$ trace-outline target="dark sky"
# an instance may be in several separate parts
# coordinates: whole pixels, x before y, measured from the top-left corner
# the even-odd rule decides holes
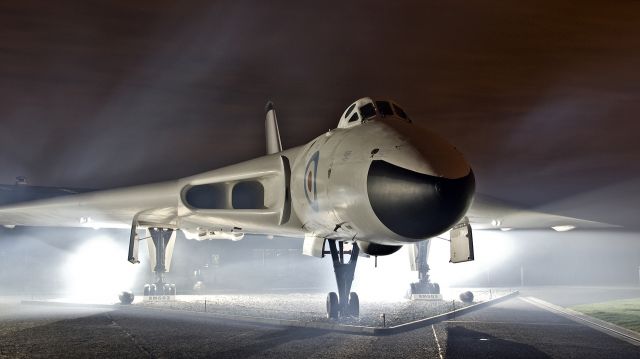
[[[178,178],[255,157],[264,153],[263,107],[269,98],[276,103],[284,146],[300,145],[336,125],[341,112],[354,100],[364,96],[395,98],[416,121],[444,135],[463,151],[475,170],[480,192],[519,204],[586,218],[634,226],[640,216],[640,17],[640,1],[415,1],[317,2],[271,1],[187,2],[155,0],[151,1],[2,1],[0,7],[0,183],[12,183],[16,175],[28,175],[31,184],[95,188],[107,188]]]

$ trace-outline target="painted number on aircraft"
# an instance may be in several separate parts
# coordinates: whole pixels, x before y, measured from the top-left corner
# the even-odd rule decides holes
[[[317,197],[317,187],[316,183],[318,163],[319,155],[319,151],[316,151],[310,158],[306,166],[305,175],[304,187],[304,191],[306,198],[313,209],[317,211],[318,210]]]

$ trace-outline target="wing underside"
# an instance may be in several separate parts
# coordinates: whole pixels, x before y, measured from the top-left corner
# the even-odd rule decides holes
[[[500,229],[504,230],[519,229],[553,229],[557,231],[571,230],[575,228],[582,229],[591,229],[612,228],[618,226],[599,222],[585,220],[520,208],[486,196],[476,195],[473,203],[467,214],[469,221],[474,229]]]

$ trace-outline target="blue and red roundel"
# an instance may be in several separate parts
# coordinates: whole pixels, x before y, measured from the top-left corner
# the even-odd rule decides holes
[[[317,183],[316,185],[318,163],[319,157],[319,151],[316,151],[310,158],[306,166],[305,173],[304,181],[303,182],[305,195],[309,203],[314,210],[318,211],[317,194]]]

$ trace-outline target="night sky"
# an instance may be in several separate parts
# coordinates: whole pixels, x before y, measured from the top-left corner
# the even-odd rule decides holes
[[[269,100],[275,101],[284,147],[299,145],[336,126],[340,115],[353,100],[366,96],[391,98],[403,105],[414,121],[443,135],[463,151],[476,173],[479,192],[525,206],[638,228],[640,191],[640,1],[483,1],[293,2],[267,1],[191,2],[155,1],[2,1],[0,5],[0,183],[13,183],[16,175],[27,175],[31,184],[91,188],[107,188],[174,179],[256,157],[264,153],[264,105]]]

